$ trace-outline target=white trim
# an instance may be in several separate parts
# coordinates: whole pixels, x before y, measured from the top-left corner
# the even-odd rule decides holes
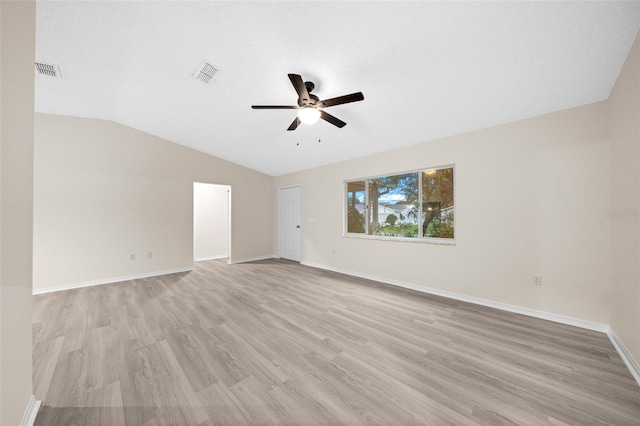
[[[228,264],[237,264],[251,262],[263,260],[278,258],[274,255],[269,255],[267,256],[261,256],[249,258],[237,259],[229,260]]]
[[[19,426],[33,426],[40,407],[42,401],[36,400],[34,395],[31,395],[30,399],[22,419]]]
[[[352,238],[364,240],[381,240],[385,241],[406,242],[412,243],[431,244],[437,245],[456,246],[456,239],[451,239],[428,237],[418,237],[414,238],[402,237],[394,237],[379,235],[372,235],[353,233],[348,233],[348,232],[342,236],[345,238]]]
[[[347,183],[361,181],[374,179],[384,177],[399,175],[414,173],[420,173],[425,171],[436,170],[441,170],[451,168],[455,168],[455,163],[451,163],[438,166],[421,168],[409,170],[401,171],[399,172],[397,171],[375,175],[365,177],[355,178],[344,180],[344,183]],[[454,183],[455,185],[455,178]]]
[[[610,340],[620,356],[636,381],[640,386],[640,366],[626,347],[620,339],[610,327],[607,333]]]
[[[228,244],[228,248],[227,250],[228,254],[227,256],[230,260],[232,252],[232,235],[233,237],[232,228],[232,188],[230,184],[228,187]]]
[[[91,281],[67,284],[58,286],[38,288],[33,289],[33,295],[61,291],[106,284],[132,280],[157,276],[178,273],[189,272],[194,270],[193,266],[157,271],[125,276],[114,277]]]
[[[304,265],[317,268],[380,282],[421,292],[436,295],[506,311],[533,317],[573,326],[605,333],[609,330],[609,325],[579,319],[532,309],[508,304],[487,299],[480,298],[428,287],[387,278],[350,271],[310,262],[300,262]]]
[[[225,254],[225,255],[206,256],[197,258],[194,260],[198,262],[200,261],[203,261],[219,259],[226,258],[229,256]]]
[[[300,184],[291,184],[293,185],[289,185],[278,187],[278,190],[284,189],[288,189],[296,187],[302,187],[302,185]]]

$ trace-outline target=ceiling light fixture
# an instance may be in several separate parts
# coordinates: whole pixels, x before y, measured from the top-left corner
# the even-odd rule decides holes
[[[319,119],[321,114],[319,110],[313,107],[305,107],[300,109],[297,115],[301,122],[305,124],[312,124],[316,123]]]

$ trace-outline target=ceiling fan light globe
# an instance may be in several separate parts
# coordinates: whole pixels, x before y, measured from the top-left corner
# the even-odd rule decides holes
[[[307,107],[300,109],[298,113],[298,117],[302,123],[307,124],[314,124],[319,120],[320,116],[320,112],[318,109],[311,107]]]

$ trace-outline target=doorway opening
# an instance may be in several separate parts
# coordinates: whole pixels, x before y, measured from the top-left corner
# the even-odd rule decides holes
[[[229,258],[231,249],[231,186],[206,183],[194,182],[194,218],[193,222],[194,234],[194,246],[193,250],[194,256],[194,261],[202,261],[216,259]]]

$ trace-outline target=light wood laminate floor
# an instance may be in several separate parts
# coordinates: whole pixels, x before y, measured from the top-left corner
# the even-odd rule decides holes
[[[281,424],[409,424],[640,425],[640,389],[604,334],[389,286],[280,260],[228,265],[224,259],[197,263],[195,271],[34,296],[33,324],[35,397],[44,401],[35,425],[146,425]]]

